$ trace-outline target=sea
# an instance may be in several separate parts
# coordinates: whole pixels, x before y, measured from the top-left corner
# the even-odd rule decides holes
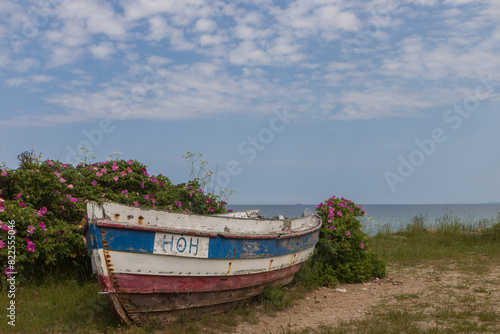
[[[370,235],[374,235],[380,230],[390,228],[391,231],[397,231],[405,229],[407,224],[416,216],[423,216],[425,226],[431,227],[439,221],[447,217],[458,218],[462,223],[472,224],[476,223],[480,220],[487,220],[493,223],[500,222],[500,203],[487,203],[483,204],[408,204],[394,205],[386,204],[380,205],[370,204],[361,206],[365,211],[366,215],[362,218],[363,230]],[[235,211],[239,211],[253,209],[259,209],[262,216],[270,218],[279,215],[283,215],[289,218],[300,217],[307,208],[314,213],[316,204],[307,205],[303,204],[287,205],[228,205],[227,208]]]

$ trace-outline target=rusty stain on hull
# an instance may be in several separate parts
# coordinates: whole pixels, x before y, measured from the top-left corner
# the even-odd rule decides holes
[[[283,223],[282,227],[282,231],[290,231],[291,229],[291,221],[289,220],[285,220]]]
[[[139,225],[143,225],[144,223],[144,218],[142,215],[138,217],[138,223]]]

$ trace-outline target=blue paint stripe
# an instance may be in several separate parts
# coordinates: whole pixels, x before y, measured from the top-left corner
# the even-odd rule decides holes
[[[101,242],[100,229],[94,224],[89,224],[89,227],[86,234],[87,244],[87,254],[91,254],[92,250],[96,250],[102,248]]]
[[[316,232],[308,235],[291,238],[281,239],[236,239],[214,238],[210,238],[209,258],[223,259],[256,258],[279,256],[295,253],[312,247],[318,240]]]
[[[105,249],[120,251],[124,251],[144,253],[153,253],[154,242],[155,236],[155,232],[142,231],[138,231],[123,229],[105,228],[101,228],[102,238],[102,244]]]
[[[291,238],[277,239],[229,239],[220,237],[216,238],[210,237],[208,258],[219,259],[261,258],[286,255],[295,253],[312,247],[318,240],[319,231],[308,234]],[[120,229],[101,227],[102,239],[102,244],[104,249],[120,251],[146,253],[153,253],[154,242],[155,238],[155,232]],[[193,238],[193,242],[196,243],[196,236],[185,236],[185,238]]]

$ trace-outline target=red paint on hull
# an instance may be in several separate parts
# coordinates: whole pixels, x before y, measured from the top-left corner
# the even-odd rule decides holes
[[[300,269],[301,263],[278,270],[246,275],[220,276],[168,276],[146,275],[124,274],[113,274],[113,281],[115,289],[117,293],[180,293],[203,292],[231,290],[266,284],[294,274]]]

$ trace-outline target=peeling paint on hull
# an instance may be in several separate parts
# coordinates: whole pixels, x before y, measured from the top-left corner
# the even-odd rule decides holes
[[[87,209],[89,220],[87,235],[87,246],[101,286],[101,291],[106,297],[117,317],[125,323],[142,323],[151,317],[168,324],[182,314],[193,316],[224,311],[244,300],[260,294],[267,285],[288,284],[302,264],[312,253],[317,242],[321,220],[315,215],[293,219],[265,219],[245,218],[245,212],[233,215],[209,216],[175,213],[108,203],[101,204],[89,203]]]

